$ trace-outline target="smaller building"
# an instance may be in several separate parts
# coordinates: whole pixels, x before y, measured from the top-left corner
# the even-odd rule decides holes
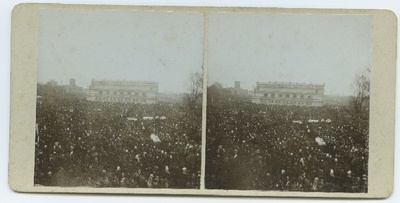
[[[325,84],[312,84],[300,83],[268,82],[257,82],[253,95],[252,100],[253,103],[261,104],[280,105],[285,105],[308,106],[322,106],[323,104],[324,90]]]
[[[345,106],[349,105],[351,100],[351,96],[347,96],[333,95],[324,95],[323,104],[329,106]]]
[[[69,98],[74,97],[72,98],[86,99],[86,93],[83,87],[77,86],[75,83],[75,79],[70,79],[70,83],[66,85],[58,85],[57,81],[52,80],[48,82],[45,84],[38,84],[37,91],[38,96],[41,96],[38,98]]]
[[[151,104],[158,103],[158,96],[159,84],[158,82],[140,81],[134,81],[102,80],[92,80],[92,81],[89,87],[89,93],[87,99],[91,101],[127,103],[136,103]]]
[[[184,103],[184,99],[186,95],[183,93],[158,93],[158,97],[157,98],[159,103],[165,103],[178,104],[182,104]]]
[[[236,81],[235,80],[234,85],[233,89],[232,87],[226,89],[230,91],[232,95],[240,97],[244,97],[249,96],[249,91],[241,88],[241,84],[240,81]]]
[[[84,95],[84,91],[82,87],[76,85],[75,83],[75,79],[70,79],[70,81],[69,85],[67,85],[61,86],[65,89],[66,93],[78,95],[82,96]]]

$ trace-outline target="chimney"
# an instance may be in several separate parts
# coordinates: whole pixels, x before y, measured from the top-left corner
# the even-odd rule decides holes
[[[240,89],[240,81],[235,81],[234,86],[235,89]]]
[[[70,86],[75,86],[75,79],[70,79]]]

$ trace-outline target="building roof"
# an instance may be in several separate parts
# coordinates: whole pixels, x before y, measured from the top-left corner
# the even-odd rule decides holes
[[[157,85],[160,83],[157,81],[142,81],[124,80],[94,80],[93,78],[92,83],[92,84],[99,85]]]
[[[300,83],[282,82],[272,82],[268,81],[270,82],[257,82],[257,87],[261,86],[272,87],[277,87],[294,88],[324,88],[325,86],[325,84],[311,83]]]

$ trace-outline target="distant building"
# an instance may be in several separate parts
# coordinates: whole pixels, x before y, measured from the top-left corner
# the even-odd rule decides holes
[[[323,102],[324,105],[333,106],[345,106],[349,105],[351,100],[351,96],[347,96],[333,95],[324,95]]]
[[[249,96],[249,91],[241,88],[240,81],[235,81],[234,83],[234,87],[232,88],[227,88],[231,93],[232,95],[242,97],[242,96],[244,97],[245,96]]]
[[[85,90],[81,87],[76,85],[75,83],[75,79],[70,79],[70,83],[66,85],[58,85],[57,81],[51,80],[46,83],[47,84],[42,84],[38,83],[37,90],[38,99],[39,98],[70,98],[72,97],[82,99],[86,99],[86,94]]]
[[[323,101],[325,84],[316,84],[294,83],[272,82],[257,82],[253,95],[252,100],[253,103],[261,104],[278,105],[286,105],[309,106],[323,106]]]
[[[158,102],[161,103],[168,103],[179,104],[183,104],[185,96],[185,94],[183,93],[158,93]]]
[[[90,101],[113,102],[124,103],[142,103],[151,104],[158,103],[158,94],[159,84],[158,82],[138,81],[127,81],[105,80],[92,80],[92,81],[89,87],[89,91],[87,99]]]
[[[83,88],[76,85],[75,83],[75,79],[70,79],[70,81],[69,85],[65,85],[61,87],[64,88],[66,93],[71,94],[79,95],[80,96],[84,96],[84,92]]]

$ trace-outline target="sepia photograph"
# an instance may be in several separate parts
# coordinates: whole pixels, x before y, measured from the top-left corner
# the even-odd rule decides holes
[[[34,186],[92,187],[160,188],[199,189],[201,169],[202,78],[203,48],[203,17],[201,13],[135,11],[96,11],[71,9],[47,10],[39,10],[38,73],[36,114]]]
[[[371,17],[367,15],[290,14],[242,13],[211,13],[209,17],[208,54],[207,124],[205,185],[207,189],[227,189],[242,190],[323,192],[368,193],[368,183],[370,74],[371,68]]]
[[[20,4],[14,8],[12,16],[10,95],[9,187],[15,192],[159,195],[338,198],[386,198],[392,193],[394,184],[394,127],[397,18],[392,12],[383,10],[209,7],[35,4]]]

